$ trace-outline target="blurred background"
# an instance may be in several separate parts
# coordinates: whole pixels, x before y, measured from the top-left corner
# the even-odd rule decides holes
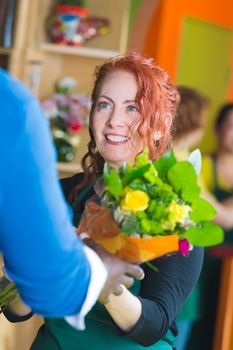
[[[224,102],[233,102],[233,0],[116,0],[57,1],[53,0],[0,0],[0,65],[26,84],[29,88],[40,100],[46,116],[50,119],[52,132],[58,155],[58,167],[61,177],[71,175],[80,169],[80,161],[85,151],[88,137],[88,114],[90,103],[89,97],[92,85],[94,68],[108,58],[132,50],[139,50],[154,58],[158,64],[168,71],[173,82],[178,85],[185,85],[196,89],[210,99],[210,109],[203,139],[200,144],[202,152],[212,152],[216,147],[213,129],[216,113]],[[27,350],[41,321],[36,317],[21,324],[13,325],[0,316],[0,350]]]

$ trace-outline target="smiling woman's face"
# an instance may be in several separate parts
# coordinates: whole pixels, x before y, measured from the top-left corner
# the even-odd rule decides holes
[[[138,127],[140,120],[139,108],[136,102],[137,89],[138,89],[136,78],[132,73],[125,71],[116,71],[116,72],[108,74],[102,82],[98,90],[97,98],[95,103],[95,107],[92,113],[92,128],[96,144],[98,151],[105,160],[111,163],[114,167],[118,167],[129,160],[133,162],[137,154],[141,152],[144,145],[143,140],[138,133]]]

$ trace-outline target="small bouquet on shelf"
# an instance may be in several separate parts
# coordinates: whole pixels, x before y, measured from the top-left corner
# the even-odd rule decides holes
[[[74,94],[73,91],[76,84],[76,80],[67,76],[66,78],[59,80],[56,85],[55,94],[41,102],[42,108],[45,115],[50,121],[51,129],[54,141],[58,154],[58,160],[65,162],[71,161],[75,158],[75,153],[80,141],[79,131],[83,126],[88,124],[88,118],[91,105],[91,101],[89,96],[82,94]]]
[[[5,276],[1,276],[0,279],[0,313],[3,308],[9,304],[19,299],[19,295],[15,287],[15,284],[7,279]]]
[[[129,163],[122,165],[118,171],[105,162],[102,178],[98,180],[103,183],[98,202],[90,200],[87,204],[79,226],[77,230],[78,234],[85,232],[88,236],[101,245],[108,251],[130,262],[137,263],[147,262],[158,257],[176,252],[187,255],[193,246],[208,246],[220,244],[223,239],[223,231],[220,226],[210,221],[216,214],[214,207],[200,196],[201,191],[198,182],[198,173],[200,167],[201,157],[198,149],[190,155],[189,160],[178,162],[171,150],[155,162],[151,162],[145,149],[142,154],[137,156],[134,165]]]

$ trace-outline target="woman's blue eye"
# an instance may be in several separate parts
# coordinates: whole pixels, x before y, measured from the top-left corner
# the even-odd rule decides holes
[[[109,108],[109,103],[105,102],[101,102],[100,104],[99,102],[99,108],[101,109],[105,109]]]
[[[127,110],[131,111],[135,111],[133,112],[137,111],[137,108],[135,106],[129,106],[128,105]]]

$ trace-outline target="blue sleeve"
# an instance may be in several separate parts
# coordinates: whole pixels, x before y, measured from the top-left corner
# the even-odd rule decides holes
[[[1,102],[0,143],[0,160],[1,164],[0,177],[0,249],[4,256],[6,271],[15,282],[23,300],[37,313],[49,317],[60,317],[76,313],[80,310],[86,295],[90,278],[90,267],[82,246],[75,233],[70,222],[69,213],[59,186],[54,151],[52,144],[47,121],[43,116],[38,102],[27,91],[22,84],[0,69],[0,98]]]

